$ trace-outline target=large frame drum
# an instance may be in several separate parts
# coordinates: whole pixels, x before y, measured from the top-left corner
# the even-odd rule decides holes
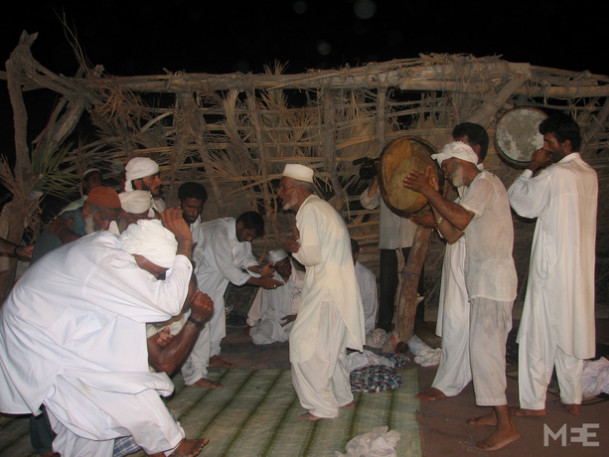
[[[501,158],[505,160],[508,164],[516,168],[526,168],[530,162],[531,155],[534,151],[543,147],[543,137],[538,130],[539,124],[548,116],[542,110],[531,107],[517,107],[508,111],[498,120],[495,135],[495,146]]]
[[[405,136],[393,140],[385,146],[380,158],[379,181],[381,194],[388,207],[394,212],[404,217],[408,217],[422,209],[427,203],[427,199],[421,193],[403,187],[403,179],[412,169],[424,174],[427,166],[431,164],[437,180],[438,176],[438,168],[435,161],[430,157],[437,152],[431,144],[419,137],[413,136]]]

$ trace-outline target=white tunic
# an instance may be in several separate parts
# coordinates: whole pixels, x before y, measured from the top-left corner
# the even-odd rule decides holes
[[[250,335],[254,344],[270,344],[274,342],[284,342],[288,340],[292,323],[282,326],[282,319],[289,315],[297,315],[300,306],[302,289],[304,281],[304,272],[292,266],[291,274],[285,284],[275,289],[269,289],[259,288],[248,313],[248,323],[251,327]],[[274,279],[284,282],[283,278],[276,272]]]
[[[378,304],[377,284],[375,275],[371,270],[359,262],[356,262],[355,267],[355,271],[357,282],[359,286],[360,294],[363,306],[365,325],[365,330],[366,334],[370,333],[375,327]]]
[[[159,281],[136,264],[134,257],[122,250],[118,238],[107,232],[97,232],[57,249],[30,267],[14,288],[1,309],[0,344],[0,411],[13,414],[38,413],[41,404],[73,434],[92,440],[108,440],[131,434],[144,449],[156,452],[173,449],[184,436],[182,429],[171,418],[158,394],[167,395],[173,391],[173,384],[165,374],[149,372],[146,339],[146,323],[166,320],[180,312],[186,297],[192,266],[186,257],[178,255],[165,281]],[[165,428],[166,436],[149,431]]]
[[[311,195],[304,201],[296,215],[296,222],[300,235],[300,249],[292,256],[306,267],[305,280],[302,295],[302,304],[290,336],[290,357],[292,361],[306,360],[312,356],[315,349],[313,342],[319,339],[317,323],[322,302],[333,303],[338,309],[340,316],[347,330],[345,346],[361,351],[365,340],[363,309],[355,275],[349,235],[344,221],[332,206],[316,196]]]
[[[240,242],[237,238],[235,218],[228,217],[218,219],[202,224],[201,229],[193,255],[198,286],[199,290],[210,296],[214,303],[214,313],[209,323],[212,346],[212,356],[214,351],[213,346],[219,346],[221,339],[226,335],[225,320],[225,309],[224,296],[229,282],[237,286],[245,284],[252,276],[247,269],[258,264],[251,250],[251,242]]]
[[[395,213],[387,206],[382,197],[378,186],[376,192],[372,197],[368,196],[368,188],[360,195],[360,201],[363,207],[371,210],[380,206],[379,227],[379,249],[394,249],[411,247],[413,243],[416,230],[416,224],[409,219],[400,216]]]
[[[526,297],[520,324],[518,340],[536,328],[543,328],[551,334],[552,338],[565,353],[581,359],[593,357],[595,353],[594,308],[595,301],[594,282],[596,223],[598,184],[596,172],[582,160],[579,153],[572,153],[533,177],[530,170],[525,170],[515,181],[509,189],[509,198],[512,207],[520,216],[537,219],[532,246]],[[549,323],[543,319],[544,314],[550,317]]]

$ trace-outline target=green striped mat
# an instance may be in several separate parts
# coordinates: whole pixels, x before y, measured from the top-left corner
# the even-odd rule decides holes
[[[303,412],[293,389],[289,370],[255,370],[231,369],[212,372],[210,378],[220,381],[225,386],[220,389],[204,389],[185,387],[180,375],[175,377],[176,392],[167,402],[168,406],[180,422],[188,438],[207,437],[210,442],[199,455],[218,457],[275,457],[322,456],[335,457],[335,451],[345,453],[345,446],[350,439],[358,435],[372,431],[374,427],[385,426],[400,433],[401,437],[397,447],[397,455],[401,457],[418,457],[422,455],[419,429],[415,415],[420,403],[414,396],[418,389],[418,373],[416,369],[400,371],[404,383],[399,390],[376,393],[355,394],[355,409],[341,409],[338,419],[312,422],[297,419]],[[17,441],[22,441],[21,452],[16,453],[15,442],[8,444],[8,448],[0,444],[0,456],[32,455],[24,452],[29,442],[27,434]],[[146,456],[142,451],[133,456]]]

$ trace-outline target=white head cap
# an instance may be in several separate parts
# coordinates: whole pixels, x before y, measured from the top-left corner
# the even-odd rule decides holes
[[[140,214],[148,211],[152,204],[152,196],[149,191],[139,190],[128,192],[123,192],[118,195],[121,202],[121,206],[124,211],[133,214]]]
[[[310,168],[303,165],[297,164],[286,164],[283,172],[283,176],[289,177],[297,180],[302,181],[313,183],[313,177],[314,171]]]
[[[159,172],[159,167],[157,163],[146,157],[137,157],[130,160],[125,167],[125,191],[129,192],[134,190],[131,183],[132,180],[142,178],[153,175]]]
[[[478,161],[478,157],[471,147],[465,143],[457,141],[446,144],[438,154],[432,154],[431,158],[437,161],[440,166],[444,160],[451,158],[455,158],[476,164]]]
[[[269,251],[268,255],[268,259],[271,264],[274,265],[278,262],[288,257],[288,256],[287,252],[283,249],[276,249],[278,250],[273,250]]]
[[[130,254],[139,254],[158,266],[165,268],[171,268],[175,259],[178,244],[173,233],[164,227],[159,219],[152,220],[142,219],[135,224],[130,224],[126,230],[120,236],[120,240],[122,249]]]

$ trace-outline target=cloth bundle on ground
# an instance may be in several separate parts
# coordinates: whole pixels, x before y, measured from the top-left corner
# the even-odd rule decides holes
[[[347,455],[336,451],[336,457],[398,457],[395,448],[400,439],[400,433],[393,430],[388,432],[388,427],[383,427],[375,427],[372,431],[355,437],[348,442],[346,446]]]

